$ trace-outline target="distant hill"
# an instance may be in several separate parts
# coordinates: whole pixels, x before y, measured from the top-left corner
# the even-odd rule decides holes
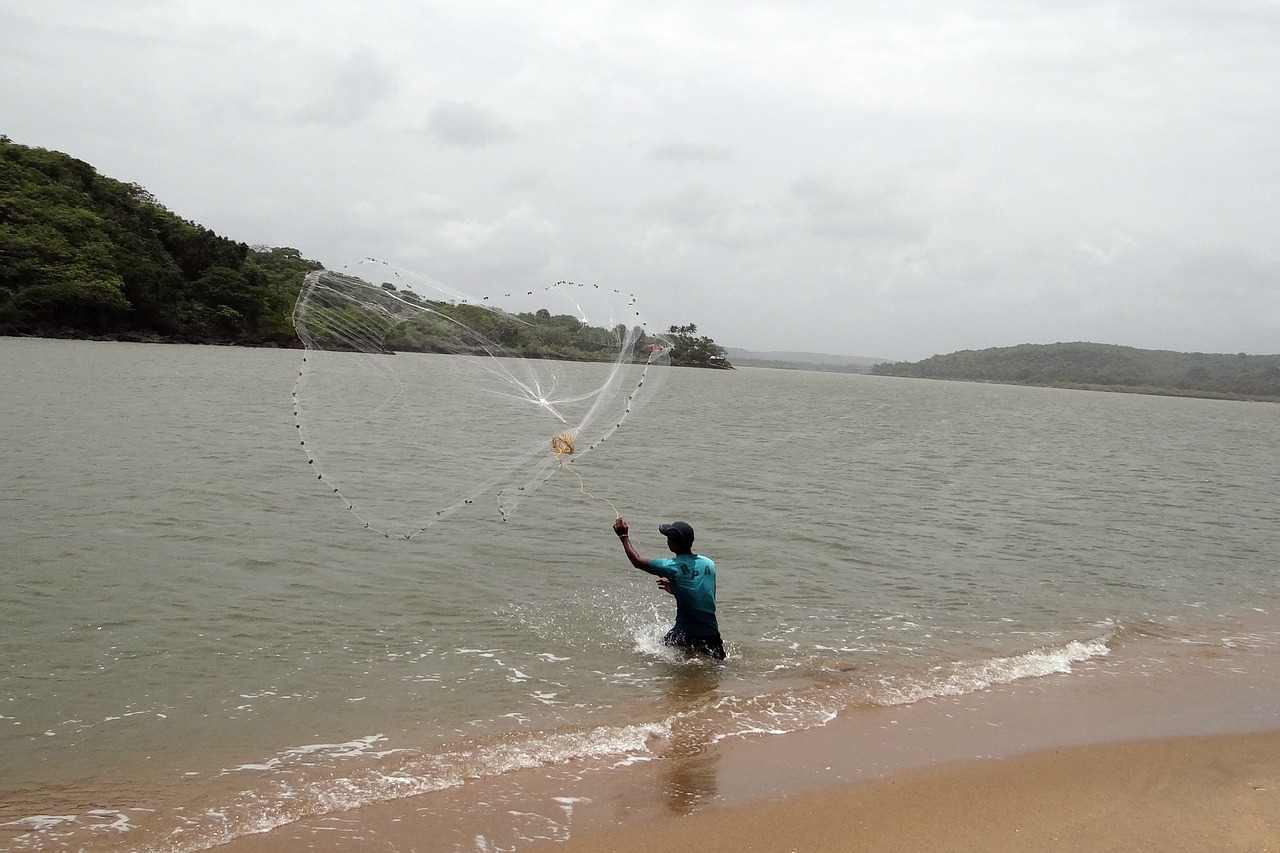
[[[881,363],[869,370],[874,375],[1006,383],[1184,396],[1280,401],[1280,355],[1212,354],[1148,350],[1108,344],[1078,342],[968,350],[933,357],[916,362]]]
[[[305,274],[321,265],[303,259],[295,249],[255,247],[220,236],[169,211],[144,188],[100,175],[91,165],[62,153],[20,145],[0,135],[0,249],[0,333],[60,337],[102,337],[131,340],[174,340],[207,343],[297,344],[290,313]]]
[[[293,249],[252,246],[217,234],[168,210],[144,187],[100,175],[92,165],[63,153],[22,145],[0,133],[0,335],[251,345],[300,346],[291,315],[306,275],[323,267]],[[594,330],[569,317],[500,318],[496,313],[483,319],[516,335],[528,333],[533,357],[599,359],[599,342],[593,333],[610,336],[611,330]],[[720,348],[693,325],[672,328],[672,364],[703,366]],[[447,334],[433,338],[424,330],[432,324],[428,318],[399,324],[382,344],[407,351],[451,351]],[[435,307],[442,314],[471,310],[440,304]]]
[[[887,360],[878,358],[802,352],[780,351],[768,351],[760,352],[737,348],[726,348],[726,356],[735,366],[748,366],[806,370],[818,370],[866,373],[870,367]]]

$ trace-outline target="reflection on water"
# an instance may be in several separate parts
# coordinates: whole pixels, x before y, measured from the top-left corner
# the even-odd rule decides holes
[[[719,687],[722,667],[718,665],[697,663],[676,667],[668,695],[673,714],[672,733],[667,747],[661,754],[665,768],[663,776],[664,792],[667,808],[672,814],[683,815],[692,812],[700,802],[715,796],[717,792],[717,771],[720,755],[706,721],[706,715],[698,713],[710,704]]]

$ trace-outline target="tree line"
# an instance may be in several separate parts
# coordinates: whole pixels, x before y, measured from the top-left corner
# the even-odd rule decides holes
[[[410,289],[400,289],[388,281],[375,286],[360,279],[325,271],[310,286],[302,315],[303,326],[312,342],[323,349],[461,354],[504,354],[518,357],[584,361],[609,361],[622,357],[643,361],[656,349],[669,345],[670,363],[676,366],[711,366],[711,359],[725,352],[707,336],[697,336],[697,325],[673,326],[662,337],[640,332],[631,339],[631,352],[619,352],[629,335],[627,326],[619,324],[611,328],[594,326],[570,314],[552,314],[546,307],[529,312],[509,313],[486,306],[425,299]]]
[[[170,340],[196,343],[298,345],[291,314],[307,273],[323,268],[294,249],[253,246],[223,237],[170,211],[143,187],[102,176],[92,165],[63,153],[22,145],[0,134],[0,334],[57,337],[101,337],[128,340]],[[516,322],[506,322],[498,311],[467,318],[505,343],[548,357],[591,360],[605,358],[617,331],[590,328],[573,317],[541,310]],[[671,328],[672,364],[699,364],[724,351],[692,325]],[[427,319],[393,330],[386,347],[445,352],[446,346],[431,343],[430,334],[449,335],[448,329],[429,332]]]
[[[1252,399],[1280,400],[1280,355],[1181,353],[1093,343],[1060,343],[1045,345],[1026,344],[1010,347],[960,351],[915,362],[880,363],[870,370],[877,375],[1132,391],[1146,393]]]
[[[151,337],[214,343],[289,343],[296,340],[289,315],[305,272],[321,266],[289,248],[254,247],[223,237],[168,210],[143,187],[101,176],[91,165],[62,153],[24,146],[0,136],[0,331],[20,335]]]
[[[632,352],[619,351],[629,336],[627,326],[619,324],[611,328],[593,326],[570,314],[553,314],[544,308],[529,312],[509,313],[486,306],[425,299],[410,289],[400,289],[388,281],[376,286],[360,279],[326,271],[318,274],[308,291],[299,328],[304,329],[311,342],[321,348],[366,351],[496,355],[583,361],[609,361],[622,357],[644,360],[660,342],[646,335],[631,336]]]

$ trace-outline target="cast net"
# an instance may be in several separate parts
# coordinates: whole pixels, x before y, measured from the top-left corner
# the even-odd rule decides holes
[[[670,341],[648,331],[631,294],[607,287],[562,281],[543,288],[470,297],[424,277],[371,258],[338,271],[320,270],[307,275],[292,319],[306,351],[293,393],[298,439],[314,477],[366,527],[385,535],[412,538],[442,519],[469,508],[507,520],[523,498],[558,471],[571,467],[620,429],[657,391],[667,371]]]

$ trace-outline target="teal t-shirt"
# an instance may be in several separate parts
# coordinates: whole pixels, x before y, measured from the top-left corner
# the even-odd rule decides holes
[[[719,636],[716,614],[716,575],[714,562],[707,557],[690,554],[680,554],[673,558],[650,559],[648,571],[657,576],[669,579],[676,599],[677,610],[674,628],[689,637],[702,637]]]

